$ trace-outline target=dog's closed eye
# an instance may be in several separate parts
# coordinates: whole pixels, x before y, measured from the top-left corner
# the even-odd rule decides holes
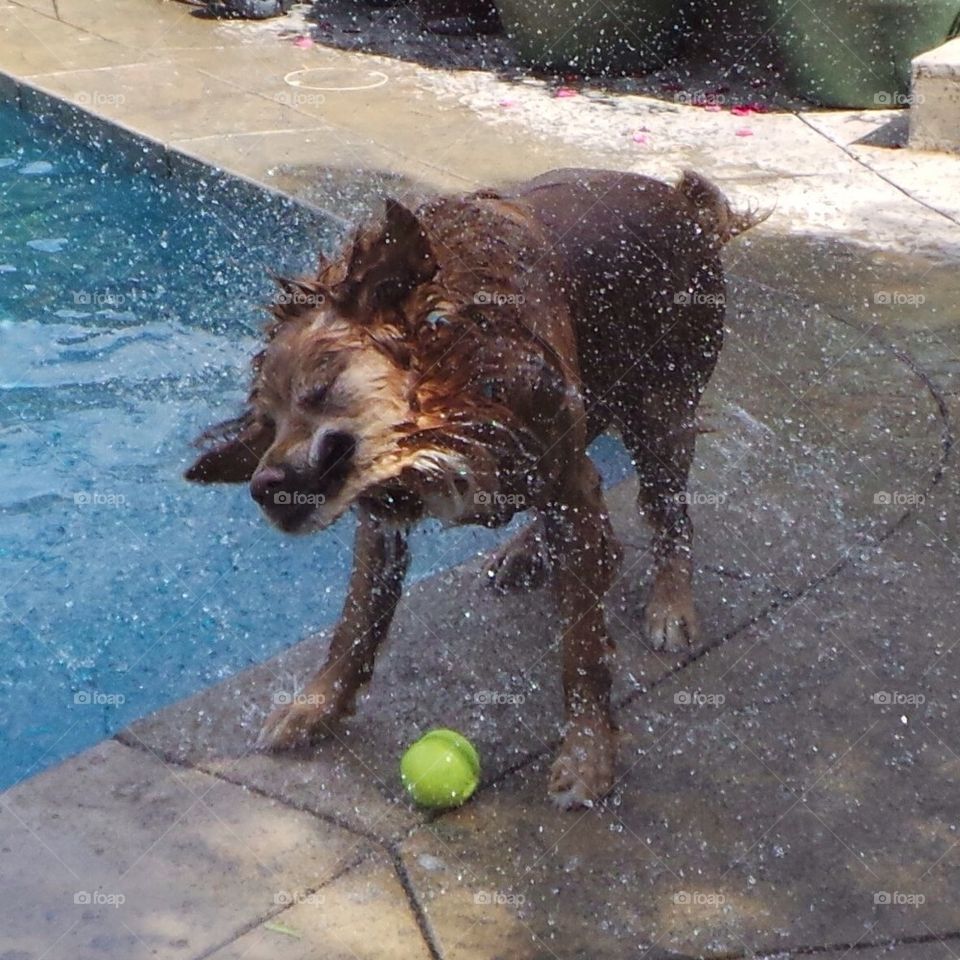
[[[316,411],[321,408],[326,400],[329,392],[329,384],[314,385],[301,393],[297,400],[298,405],[303,409]]]

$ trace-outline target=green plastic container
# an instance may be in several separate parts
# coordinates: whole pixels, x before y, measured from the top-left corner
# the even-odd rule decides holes
[[[886,108],[908,104],[911,58],[944,42],[960,9],[960,0],[788,0],[769,0],[768,20],[778,39],[789,85],[794,93],[824,106]]]
[[[504,30],[514,42],[523,61],[535,67],[586,74],[614,74],[650,72],[664,66],[676,53],[683,34],[682,4],[674,0],[506,0],[496,0]]]

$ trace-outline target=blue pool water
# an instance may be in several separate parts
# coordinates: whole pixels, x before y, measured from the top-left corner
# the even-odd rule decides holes
[[[231,414],[243,398],[247,367],[270,288],[267,271],[305,271],[334,235],[319,218],[271,203],[230,202],[200,180],[187,186],[134,173],[116,154],[55,137],[8,109],[0,109],[0,555],[0,789],[103,738],[138,717],[266,658],[337,615],[347,580],[352,520],[314,538],[288,539],[263,522],[244,488],[196,488],[179,479],[197,429]],[[425,529],[414,546],[415,576],[445,567],[492,543],[490,531]],[[600,455],[608,476],[622,476],[628,465],[609,440]]]

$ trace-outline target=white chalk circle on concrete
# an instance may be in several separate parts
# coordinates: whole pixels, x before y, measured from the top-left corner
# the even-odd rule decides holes
[[[284,80],[288,85],[303,89],[327,92],[348,92],[375,89],[386,84],[389,78],[384,72],[376,70],[347,70],[331,66],[298,69],[286,75]],[[342,83],[336,82],[337,72],[348,82]]]

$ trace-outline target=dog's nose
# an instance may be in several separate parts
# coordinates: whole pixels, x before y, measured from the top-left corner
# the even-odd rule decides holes
[[[287,479],[287,474],[284,469],[272,466],[267,466],[257,469],[250,481],[250,495],[261,506],[277,502],[277,494],[281,492]]]

